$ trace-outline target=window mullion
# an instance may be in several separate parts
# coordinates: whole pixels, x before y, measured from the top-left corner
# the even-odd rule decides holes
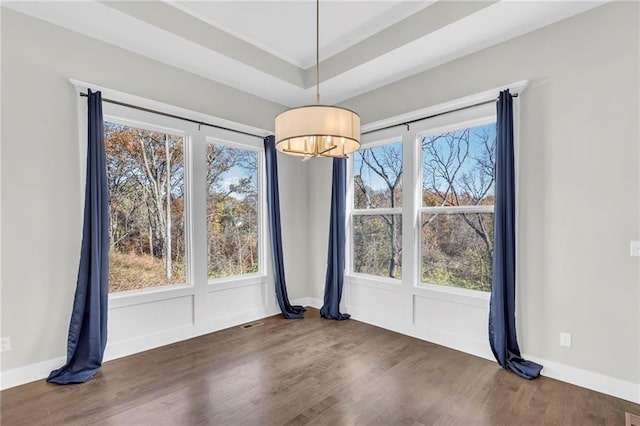
[[[474,213],[494,213],[494,205],[474,205],[472,206],[454,206],[432,207],[423,207],[418,210],[421,212],[427,213],[442,214],[451,214]]]
[[[361,209],[355,209],[351,212],[354,216],[361,215],[388,215],[403,214],[403,207],[397,207],[395,208],[383,208]]]

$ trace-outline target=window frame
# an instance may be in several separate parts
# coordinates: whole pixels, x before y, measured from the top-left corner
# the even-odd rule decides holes
[[[112,292],[109,291],[109,299],[118,299],[136,296],[184,289],[193,287],[193,274],[192,259],[193,253],[189,244],[191,237],[190,233],[192,217],[190,213],[191,195],[191,190],[188,185],[191,168],[189,159],[190,155],[191,136],[188,131],[176,127],[159,124],[155,124],[136,116],[138,114],[125,114],[127,110],[136,111],[129,108],[115,106],[103,103],[103,110],[110,111],[103,114],[103,122],[107,122],[134,128],[181,137],[183,138],[183,162],[184,176],[183,180],[184,192],[184,209],[183,214],[185,242],[184,266],[185,270],[185,281],[181,283],[169,283],[156,285],[149,287]]]
[[[176,297],[193,296],[203,291],[209,292],[267,283],[269,274],[267,246],[268,236],[265,176],[265,160],[262,139],[220,128],[203,126],[176,118],[163,116],[149,112],[107,102],[103,102],[103,119],[110,122],[183,137],[184,161],[184,185],[185,209],[184,213],[185,231],[185,283],[169,284],[145,288],[128,290],[109,294],[110,307],[114,309]],[[203,238],[194,228],[206,229],[206,160],[200,156],[211,140],[236,148],[258,152],[258,242],[259,270],[255,273],[207,280],[206,232]],[[79,135],[86,126],[86,120],[83,114],[83,105],[79,100]],[[80,157],[86,156],[86,146],[80,140]],[[81,163],[80,173],[84,180],[84,171]]]
[[[267,276],[266,259],[267,261],[266,244],[266,235],[267,229],[266,218],[265,167],[264,150],[257,146],[230,140],[226,138],[218,136],[207,135],[205,138],[205,150],[211,145],[223,145],[231,148],[254,152],[257,154],[257,190],[258,194],[257,203],[257,234],[258,242],[257,246],[258,260],[258,271],[252,273],[235,275],[207,280],[208,285],[220,287],[225,284],[232,283],[241,283],[245,282],[252,284],[263,279]],[[208,264],[208,251],[207,253],[207,266]],[[209,195],[205,194],[205,200]],[[207,229],[207,240],[208,238],[208,227]]]
[[[415,205],[414,218],[416,222],[415,249],[414,259],[417,279],[414,283],[414,287],[448,293],[490,298],[491,292],[477,290],[422,281],[422,249],[421,218],[423,213],[453,214],[472,213],[489,213],[494,214],[495,205],[427,207],[423,206],[423,191],[422,184],[423,174],[422,139],[429,136],[495,123],[497,118],[494,105],[489,104],[491,111],[484,105],[472,108],[466,111],[458,111],[443,115],[434,120],[427,120],[416,127],[415,134],[415,148],[414,153],[417,166],[416,177],[414,181],[414,188],[419,197]]]
[[[401,280],[353,272],[353,214],[377,214],[365,211],[374,209],[354,209],[353,158],[349,158],[347,170],[347,198],[345,282],[349,285],[361,285],[402,292],[406,297],[406,308],[409,309],[413,297],[420,295],[440,298],[474,306],[484,306],[492,293],[478,290],[422,282],[420,219],[423,211],[422,198],[422,156],[421,141],[424,136],[496,122],[495,102],[487,102],[480,105],[474,105],[450,112],[437,110],[433,117],[410,124],[390,128],[363,135],[361,149],[402,141],[403,151],[403,184],[402,207],[396,208],[402,219],[402,260],[403,270]],[[517,109],[514,107],[514,134],[516,138],[516,162],[517,160]],[[493,213],[494,206],[484,206],[480,209],[486,209]],[[450,207],[442,207],[441,214]],[[451,108],[460,108],[459,103]],[[388,125],[388,121],[383,121],[383,125]],[[472,210],[478,208],[471,205]]]
[[[355,250],[353,226],[355,216],[367,216],[398,215],[401,220],[400,235],[403,242],[404,228],[403,214],[404,204],[404,190],[405,192],[404,174],[402,177],[402,205],[398,207],[393,207],[356,209],[354,203],[355,199],[354,172],[354,154],[352,154],[347,163],[347,198],[346,202],[347,206],[347,238],[345,254],[345,275],[353,277],[357,280],[366,282],[366,281],[390,284],[396,286],[400,286],[403,278],[394,278],[378,276],[372,274],[357,272],[354,271]],[[403,135],[394,128],[392,134],[380,137],[368,142],[362,142],[360,150],[401,143],[401,153],[403,157],[403,169],[404,167],[404,155],[405,145]]]

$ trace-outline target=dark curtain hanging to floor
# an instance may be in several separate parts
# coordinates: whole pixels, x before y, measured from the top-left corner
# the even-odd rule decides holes
[[[330,224],[327,267],[324,294],[324,303],[320,311],[321,316],[329,319],[344,320],[350,318],[350,314],[340,313],[339,308],[342,295],[345,261],[346,180],[346,159],[333,158],[333,167]]]
[[[303,318],[305,309],[301,306],[297,305],[291,305],[287,293],[283,260],[279,197],[277,162],[277,152],[275,148],[275,138],[272,134],[264,139],[266,171],[266,185],[271,252],[275,287],[277,300],[284,318],[293,319]]]
[[[61,368],[50,373],[46,381],[59,384],[82,383],[92,379],[101,366],[107,338],[108,280],[109,223],[108,206],[108,199],[101,92],[92,93],[89,89],[88,96],[88,142],[83,233],[77,283],[69,330],[66,364]]]
[[[492,350],[497,361],[503,368],[511,370],[523,378],[532,379],[539,376],[542,366],[536,363],[524,360],[521,356],[516,335],[515,302],[516,257],[515,222],[515,184],[514,161],[513,102],[509,90],[501,91],[497,106],[496,178],[495,187],[495,198],[493,276],[489,318],[489,338]]]

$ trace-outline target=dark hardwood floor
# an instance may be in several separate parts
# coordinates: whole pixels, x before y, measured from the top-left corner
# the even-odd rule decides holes
[[[65,386],[48,384],[43,380],[0,392],[1,425],[55,425],[78,424],[121,425],[344,425],[359,424],[382,425],[624,425],[625,411],[640,414],[639,405],[543,377],[532,381],[526,381],[486,360],[352,320],[340,321],[322,320],[316,309],[309,309],[304,320],[284,320],[279,315],[262,320],[264,325],[247,329],[236,327],[106,363],[94,379],[85,384]]]

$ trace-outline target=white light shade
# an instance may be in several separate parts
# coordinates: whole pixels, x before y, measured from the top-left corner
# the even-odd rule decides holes
[[[359,149],[360,145],[360,117],[354,112],[341,107],[321,105],[311,105],[290,109],[278,115],[275,120],[275,137],[277,150],[291,155],[308,156],[343,157]]]

